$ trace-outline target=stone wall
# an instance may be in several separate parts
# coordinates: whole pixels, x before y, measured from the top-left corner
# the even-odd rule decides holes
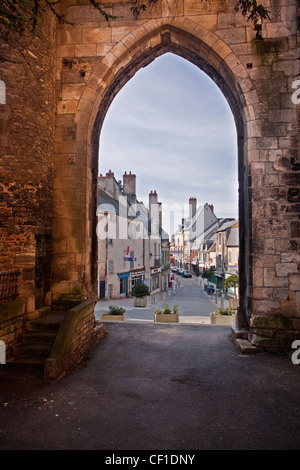
[[[0,341],[4,341],[6,352],[6,358],[10,358],[12,347],[16,342],[19,334],[23,331],[24,325],[24,316],[26,307],[25,302],[18,300],[11,302],[0,305]]]
[[[89,299],[66,312],[64,321],[61,326],[51,352],[45,363],[44,374],[45,381],[52,381],[61,377],[76,367],[82,364],[85,358],[92,348],[105,334],[105,329],[103,325],[96,323],[94,315],[94,302]]]
[[[55,96],[55,22],[53,17],[48,15],[40,21],[34,37],[30,33],[1,46],[1,54],[10,60],[0,63],[0,79],[5,83],[6,93],[6,102],[0,105],[0,156],[1,177],[0,181],[1,201],[0,220],[1,224],[0,241],[0,271],[4,271],[16,269],[20,271],[18,290],[19,297],[27,302],[28,297],[36,294],[38,298],[50,291],[50,274],[49,269],[51,253],[52,216],[53,160]],[[41,266],[37,266],[37,256],[40,255]],[[42,258],[47,260],[47,268],[43,264]],[[43,243],[42,253],[37,253]],[[39,298],[40,304],[44,303],[44,299]]]

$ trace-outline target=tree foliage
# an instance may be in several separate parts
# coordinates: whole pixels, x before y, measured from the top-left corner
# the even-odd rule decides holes
[[[239,282],[239,278],[237,274],[234,274],[225,279],[224,283],[224,287],[227,288],[233,287],[233,288],[237,287]]]
[[[257,4],[257,0],[237,0],[237,5],[236,3],[235,10],[237,11],[241,11],[242,15],[247,18],[248,21],[253,20],[255,25],[256,24],[261,20],[266,19],[270,19],[269,15],[269,11],[261,4]]]
[[[236,289],[238,286],[239,282],[239,278],[237,274],[234,274],[225,279],[224,283],[224,287],[227,289],[229,288],[233,288],[235,296],[236,296]]]

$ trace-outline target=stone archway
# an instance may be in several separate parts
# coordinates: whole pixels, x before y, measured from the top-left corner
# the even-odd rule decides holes
[[[98,170],[99,137],[103,121],[107,111],[113,99],[121,88],[140,68],[144,67],[157,57],[167,52],[175,53],[190,61],[204,71],[215,81],[226,97],[232,110],[236,124],[238,139],[239,179],[239,201],[241,234],[240,241],[240,288],[242,302],[240,306],[239,327],[246,327],[248,323],[246,315],[246,299],[252,284],[249,274],[251,271],[248,264],[249,243],[250,235],[247,224],[250,202],[248,198],[248,181],[247,158],[245,150],[247,126],[246,114],[247,104],[242,92],[237,85],[240,76],[244,76],[246,72],[242,64],[225,43],[211,33],[205,28],[190,20],[186,20],[184,25],[178,26],[178,21],[174,20],[171,24],[166,24],[163,20],[158,27],[158,21],[151,21],[145,25],[138,27],[113,48],[94,69],[81,95],[74,119],[76,126],[87,139],[86,157],[87,169],[91,171],[91,190],[86,189],[89,193],[90,199],[89,224],[90,241],[92,248],[90,265],[81,266],[85,273],[85,288],[89,295],[93,295],[93,286],[96,281],[96,270],[97,256],[95,235],[96,231],[95,221],[96,205],[95,199]],[[238,73],[236,77],[234,68]],[[66,271],[70,274],[69,267]]]
[[[287,94],[287,78],[282,71],[282,51],[287,49],[285,39],[256,43],[248,40],[237,47],[235,38],[217,32],[209,29],[200,22],[181,16],[144,20],[137,25],[133,22],[122,36],[98,59],[91,51],[88,57],[80,52],[76,53],[76,46],[68,44],[68,36],[62,34],[59,52],[60,66],[60,95],[57,107],[56,144],[54,192],[53,255],[52,271],[53,275],[52,296],[62,294],[95,297],[97,252],[96,235],[96,205],[99,137],[104,117],[114,97],[122,87],[137,71],[165,52],[174,52],[198,66],[214,80],[227,98],[235,119],[238,138],[240,246],[240,285],[241,299],[237,328],[244,329],[259,325],[254,334],[260,337],[270,328],[272,336],[275,330],[297,330],[297,317],[299,313],[292,290],[296,285],[297,270],[288,236],[294,229],[294,239],[297,229],[291,219],[279,220],[280,207],[285,203],[285,214],[292,209],[292,201],[285,197],[289,185],[296,186],[289,166],[284,167],[283,148],[294,138],[286,122],[296,123],[296,110],[289,107],[288,119],[274,107],[274,97],[265,87],[279,86],[282,94]],[[90,31],[80,34],[81,39],[99,35],[99,28],[88,27]],[[266,229],[262,224],[267,215],[270,223]],[[86,51],[88,42],[84,43],[77,51]],[[229,24],[229,17],[224,13],[221,19]],[[244,34],[250,35],[249,29],[243,27]],[[290,318],[286,324],[281,319],[286,316]],[[275,348],[284,344],[278,340]],[[272,83],[265,83],[268,76]],[[295,72],[291,68],[290,77]]]

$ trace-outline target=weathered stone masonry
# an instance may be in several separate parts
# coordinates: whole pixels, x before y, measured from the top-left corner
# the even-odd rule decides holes
[[[19,270],[18,285],[19,300],[24,301],[21,310],[18,305],[0,305],[0,336],[6,344],[8,352],[24,325],[25,315],[33,313],[36,309],[50,302],[50,269],[52,225],[53,155],[54,147],[55,87],[55,69],[56,25],[54,19],[49,15],[39,28],[35,37],[29,36],[8,45],[1,45],[1,53],[14,62],[2,62],[0,69],[0,75],[6,86],[6,103],[0,105],[0,135],[1,169],[0,188],[1,192],[0,213],[0,271]],[[43,277],[39,274],[43,268]]]
[[[74,25],[55,25],[49,20],[43,29],[44,39],[33,43],[29,48],[30,68],[11,64],[1,69],[0,79],[5,81],[7,90],[7,105],[1,105],[1,149],[4,177],[1,181],[4,197],[2,202],[1,269],[21,268],[19,295],[25,300],[42,292],[48,302],[50,289],[52,301],[64,294],[95,298],[96,288],[96,241],[95,237],[96,193],[98,169],[98,144],[103,120],[111,102],[121,88],[138,70],[165,52],[173,52],[189,60],[206,72],[218,85],[228,100],[236,122],[238,138],[240,244],[240,287],[241,297],[237,323],[237,330],[244,330],[255,345],[272,350],[291,348],[291,341],[300,336],[299,225],[299,104],[293,87],[299,76],[297,53],[299,43],[298,20],[296,0],[270,0],[266,2],[271,14],[271,21],[264,21],[262,27],[263,41],[256,41],[253,24],[234,11],[235,0],[193,0],[161,1],[134,20],[130,8],[133,3],[113,1],[106,7],[117,18],[108,25],[88,1],[63,0],[61,10]],[[46,274],[45,262],[43,284],[37,289],[35,275],[39,234],[51,260],[51,273]]]

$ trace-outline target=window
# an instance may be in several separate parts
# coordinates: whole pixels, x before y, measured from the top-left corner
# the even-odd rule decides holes
[[[113,273],[114,265],[114,264],[113,260],[109,260],[109,273]]]
[[[120,294],[124,294],[125,292],[125,280],[124,278],[120,278]]]

